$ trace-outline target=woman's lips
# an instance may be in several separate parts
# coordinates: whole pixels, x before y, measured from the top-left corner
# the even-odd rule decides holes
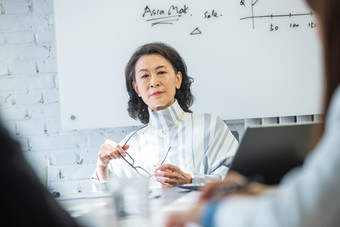
[[[158,96],[162,94],[163,92],[158,91],[151,94],[153,95],[150,96]]]

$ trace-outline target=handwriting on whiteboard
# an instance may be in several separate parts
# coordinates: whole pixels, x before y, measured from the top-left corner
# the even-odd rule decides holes
[[[160,8],[153,8],[152,6],[146,5],[144,9],[143,8],[142,19],[143,17],[148,24],[149,22],[151,26],[160,25],[173,25],[181,20],[181,18],[186,17],[191,17],[194,15],[189,6],[185,5],[182,6],[172,5],[166,8],[158,9]],[[205,10],[198,15],[205,19],[212,19],[221,17],[224,16],[215,9],[208,9],[210,10]],[[188,34],[193,35],[198,35],[202,34],[201,29],[200,31],[199,27],[196,27]]]
[[[263,1],[259,0],[240,0],[240,5],[241,7],[249,10],[249,16],[240,17],[241,24],[244,21],[251,21],[252,28],[255,29],[255,24],[257,20],[262,20],[267,19],[271,21],[266,26],[266,30],[273,32],[278,31],[284,27],[292,29],[297,29],[305,26],[314,29],[317,25],[315,21],[314,22],[313,12],[305,12],[297,13],[287,12],[279,14],[275,14],[271,13],[258,15],[256,12],[257,7],[263,7]],[[178,5],[171,5],[163,7],[154,7],[148,4],[143,8],[141,10],[141,16],[151,27],[169,25],[175,25],[180,22],[186,17],[198,17],[207,20],[216,20],[219,18],[223,17],[225,9],[216,9],[212,8],[208,9],[203,9],[199,12],[194,12],[188,4]],[[203,32],[198,24],[190,29],[188,32],[189,35],[201,35]],[[281,23],[277,23],[276,18],[290,18],[289,22]],[[299,20],[293,20],[299,17],[308,18],[302,22]]]

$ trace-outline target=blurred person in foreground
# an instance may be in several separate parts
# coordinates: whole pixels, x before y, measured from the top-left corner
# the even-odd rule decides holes
[[[276,190],[268,190],[268,186],[257,183],[251,183],[245,188],[226,194],[221,193],[223,187],[242,185],[248,182],[246,178],[235,172],[229,172],[223,181],[215,182],[206,186],[203,190],[199,201],[190,211],[170,215],[167,221],[167,227],[184,226],[188,223],[198,223],[204,226],[257,227],[265,227],[291,226],[308,227],[318,226],[328,227],[340,225],[340,182],[339,178],[340,170],[340,43],[340,0],[306,0],[316,14],[319,34],[323,48],[326,89],[324,100],[324,112],[326,117],[323,129],[313,150],[304,163],[301,169],[293,171],[286,175]]]
[[[0,189],[2,210],[0,216],[2,223],[9,226],[67,226],[72,227],[78,226],[76,222],[72,219],[66,211],[62,209],[49,192],[41,183],[23,156],[21,148],[18,142],[13,139],[5,128],[0,123],[0,176],[2,183]]]

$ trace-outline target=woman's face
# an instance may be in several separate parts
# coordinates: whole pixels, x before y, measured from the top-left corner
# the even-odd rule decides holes
[[[135,80],[137,81],[132,83],[135,90],[139,97],[141,97],[151,110],[156,111],[165,109],[174,103],[176,90],[180,88],[182,80],[182,76],[181,72],[175,73],[174,69],[171,64],[167,59],[162,56],[158,54],[151,54],[149,55],[145,55],[139,58],[135,65]]]

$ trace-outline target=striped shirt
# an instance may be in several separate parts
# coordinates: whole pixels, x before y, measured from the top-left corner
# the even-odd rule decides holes
[[[150,119],[148,124],[136,132],[132,132],[121,141],[121,147],[128,140],[129,149],[127,151],[134,160],[134,166],[141,166],[150,173],[155,172],[155,166],[161,164],[171,164],[177,166],[184,172],[192,174],[192,183],[204,183],[214,180],[222,179],[228,171],[228,166],[238,147],[238,142],[222,119],[215,115],[209,114],[196,114],[184,112],[176,100],[169,108],[159,111],[153,111],[149,110]],[[111,160],[109,166],[109,173],[114,175],[131,177],[139,174],[121,158],[115,160]],[[150,187],[160,187],[159,183],[153,180]],[[98,189],[98,180],[93,180],[94,184],[94,190]]]

